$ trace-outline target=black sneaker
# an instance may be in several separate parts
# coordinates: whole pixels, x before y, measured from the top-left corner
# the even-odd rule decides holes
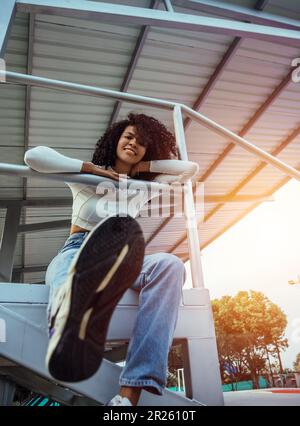
[[[67,280],[60,288],[52,305],[49,322],[50,334],[50,339],[46,357],[46,365],[52,377],[60,381],[73,382],[85,380],[94,374],[101,365],[109,323],[114,310],[123,295],[139,275],[143,262],[145,250],[145,244],[142,231],[137,221],[129,215],[124,217],[119,216],[107,217],[90,231],[75,256],[69,268]]]

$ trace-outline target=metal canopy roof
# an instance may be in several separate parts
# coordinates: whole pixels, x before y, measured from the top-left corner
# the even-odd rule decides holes
[[[248,33],[234,37],[231,30],[220,34],[158,26],[119,23],[102,19],[94,20],[22,11],[18,10],[12,27],[5,55],[7,70],[134,93],[184,103],[276,156],[295,168],[299,168],[300,138],[300,124],[298,114],[300,99],[300,85],[291,81],[291,60],[300,56],[300,42],[291,44],[281,40],[258,40]],[[172,116],[169,112],[112,100],[13,84],[2,84],[0,88],[0,162],[22,164],[25,150],[38,145],[49,146],[68,156],[90,161],[96,141],[111,122],[123,118],[130,110],[139,111],[156,116],[173,130]],[[288,181],[287,177],[272,167],[260,162],[252,155],[196,123],[185,119],[186,139],[189,159],[198,163],[200,168],[198,179],[205,182],[205,221],[199,224],[199,235],[202,248],[208,245]],[[197,16],[236,20],[243,31],[243,22],[250,22],[292,31],[300,27],[300,4],[295,0],[275,0],[263,1],[241,0],[230,1],[172,0],[174,11]],[[30,205],[23,208],[22,223],[27,224],[44,222],[48,220],[71,220],[71,192],[65,184],[59,182],[0,176],[0,231],[4,228],[5,200],[59,199],[68,201],[69,206],[35,207]],[[15,256],[15,280],[34,283],[43,281],[46,267],[69,234],[69,226],[57,229],[19,234]],[[173,253],[185,260],[189,257],[183,218],[140,218],[147,243],[147,253],[161,251]],[[165,10],[164,1],[126,0],[105,3]]]

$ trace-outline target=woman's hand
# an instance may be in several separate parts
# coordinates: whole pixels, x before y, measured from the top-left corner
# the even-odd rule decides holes
[[[116,172],[112,170],[107,170],[103,168],[100,166],[96,165],[91,162],[83,162],[83,164],[80,172],[83,173],[87,173],[105,177],[108,178],[118,181],[120,180],[120,175]]]
[[[132,177],[136,176],[138,173],[143,172],[150,172],[150,161],[141,161],[139,162],[133,166],[131,170],[129,175]]]

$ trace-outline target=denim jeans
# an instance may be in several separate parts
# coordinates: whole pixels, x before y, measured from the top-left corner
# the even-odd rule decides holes
[[[179,258],[174,255],[166,253],[158,253],[149,255],[145,255],[141,271],[131,288],[139,293],[139,304],[137,316],[132,336],[128,347],[125,365],[122,370],[119,380],[119,384],[125,386],[140,387],[154,394],[162,395],[167,380],[168,362],[168,354],[171,348],[178,317],[178,310],[180,303],[182,291],[186,276],[184,264]],[[78,232],[69,236],[64,245],[52,260],[47,269],[45,281],[50,287],[50,295],[48,309],[49,314],[51,303],[56,292],[66,279],[69,266],[77,251],[89,232]]]

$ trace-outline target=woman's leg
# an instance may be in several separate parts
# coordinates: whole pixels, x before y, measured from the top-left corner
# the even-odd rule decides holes
[[[184,264],[179,258],[171,254],[163,253],[157,253],[152,255],[146,255],[140,275],[131,288],[140,291],[139,308],[132,336],[127,353],[126,364],[120,376],[119,383],[121,385],[120,394],[129,398],[133,404],[137,402],[142,388],[154,394],[162,395],[167,380],[168,360],[168,354],[173,341],[173,337],[178,317],[178,312],[184,283],[186,277]]]
[[[103,357],[107,332],[112,314],[124,292],[131,287],[140,273],[143,264],[145,244],[141,227],[135,219],[128,215],[123,217],[109,216],[97,224],[84,240],[73,256],[68,253],[68,261],[61,265],[61,273],[58,278],[56,274],[56,262],[64,261],[62,251],[54,263],[54,278],[57,288],[57,280],[64,282],[57,291],[52,287],[55,292],[49,319],[50,327],[50,339],[46,356],[46,365],[51,375],[60,381],[75,382],[87,379],[97,371],[101,364]]]
[[[58,254],[54,257],[48,266],[45,277],[45,284],[50,286],[50,290],[49,299],[47,313],[49,319],[52,303],[54,298],[62,284],[66,281],[67,276],[69,267],[74,257],[88,233],[82,232],[81,232],[70,235],[65,242],[63,247],[59,250]]]

